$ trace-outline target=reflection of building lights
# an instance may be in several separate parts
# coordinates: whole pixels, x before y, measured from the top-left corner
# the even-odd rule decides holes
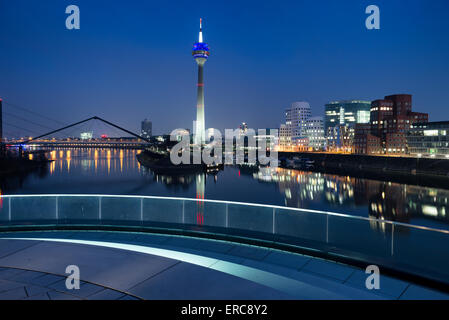
[[[121,149],[119,154],[120,164],[120,171],[123,172],[123,160],[124,156],[123,154],[123,150]]]
[[[433,217],[437,217],[438,215],[438,209],[434,206],[427,205],[423,205],[422,207],[422,211],[424,215],[432,216]]]
[[[108,174],[110,173],[111,163],[111,152],[109,149],[107,152],[107,164]]]
[[[95,173],[97,172],[98,164],[98,150],[95,150],[94,155],[94,165]]]

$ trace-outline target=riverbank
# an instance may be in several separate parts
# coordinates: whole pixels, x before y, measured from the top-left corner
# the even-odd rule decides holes
[[[314,162],[313,167],[307,170],[310,171],[350,176],[409,184],[449,189],[449,160],[443,159],[400,157],[377,156],[346,154],[313,153],[309,152],[279,152],[279,159],[284,159],[296,157],[309,159]],[[285,167],[285,161],[281,161],[281,166]]]

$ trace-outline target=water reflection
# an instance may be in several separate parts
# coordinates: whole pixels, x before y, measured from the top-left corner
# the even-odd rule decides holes
[[[415,219],[421,219],[448,224],[449,220],[448,212],[449,208],[449,190],[440,189],[358,178],[276,168],[262,168],[256,173],[252,176],[260,181],[278,183],[280,192],[284,194],[286,206],[302,208],[313,207],[313,203],[323,201],[332,207],[356,208],[365,207],[369,216],[378,219],[410,223]]]
[[[33,173],[0,178],[0,189],[3,194],[52,193],[97,193],[172,196],[206,199],[255,202],[301,208],[307,208],[376,218],[380,220],[391,220],[441,228],[449,229],[449,190],[440,189],[358,178],[277,168],[246,166],[232,167],[228,166],[222,171],[211,174],[191,174],[173,176],[156,174],[141,166],[136,159],[137,150],[101,149],[62,149],[49,152],[48,157],[55,160],[46,167]],[[204,201],[197,201],[197,224],[204,224]],[[372,222],[372,228],[385,232],[385,224]]]

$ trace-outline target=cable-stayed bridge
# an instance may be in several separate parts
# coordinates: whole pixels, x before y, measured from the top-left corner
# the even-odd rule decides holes
[[[95,116],[67,125],[60,121],[40,114],[23,107],[3,101],[6,106],[8,111],[0,110],[3,127],[3,141],[6,146],[24,148],[31,147],[43,150],[58,148],[105,148],[128,149],[144,149],[153,143],[151,140],[118,125],[97,116]],[[113,130],[114,137],[108,137],[104,136],[95,138],[81,139],[79,133],[82,132],[93,132],[93,125],[99,123],[107,127],[109,131]],[[61,127],[57,129],[53,129],[56,123]],[[97,131],[104,132],[104,128]],[[40,133],[44,130],[48,132]],[[127,135],[123,137],[123,132]],[[26,133],[25,138],[22,134]],[[5,137],[11,137],[6,140]]]

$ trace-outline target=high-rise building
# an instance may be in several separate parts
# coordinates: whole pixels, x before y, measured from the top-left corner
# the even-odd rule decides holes
[[[340,125],[344,125],[355,126],[356,123],[369,123],[370,117],[371,101],[355,100],[345,100],[343,101],[334,101],[329,103],[325,105],[325,122],[324,129],[327,136],[328,129]]]
[[[152,123],[150,120],[146,119],[144,119],[141,123],[141,136],[148,139],[152,136]]]
[[[205,143],[205,126],[204,103],[204,86],[203,73],[204,65],[208,58],[210,53],[209,48],[207,44],[203,42],[202,27],[202,19],[200,19],[200,25],[199,38],[198,42],[194,44],[192,54],[198,66],[197,98],[197,113],[195,133],[195,144],[200,144],[200,145]]]
[[[293,151],[301,151],[305,150],[308,146],[307,129],[307,121],[311,115],[310,107],[309,103],[305,102],[293,102],[289,108],[285,110],[285,124],[282,124],[279,131],[279,142],[280,150]]]
[[[384,97],[384,99],[374,100],[371,105],[370,124],[370,133],[361,132],[357,132],[357,138],[355,149],[358,152],[363,152],[369,154],[408,154],[407,133],[413,123],[423,123],[428,122],[428,114],[424,113],[412,112],[412,96],[408,94],[398,94]],[[365,131],[365,128],[359,128],[359,130]]]
[[[371,130],[371,134],[378,136],[382,135],[384,131],[384,120],[393,116],[393,102],[389,100],[385,99],[380,99],[372,101],[371,106],[370,120]]]
[[[324,127],[327,145],[327,149],[331,151],[337,151],[352,152],[353,148],[354,130],[356,124],[360,124],[369,123],[370,117],[371,101],[355,100],[344,100],[342,101],[334,101],[325,105],[325,122]]]
[[[324,133],[324,124],[323,117],[318,116],[316,117],[311,117],[307,120],[306,129],[306,135],[309,141],[309,148],[316,151],[319,150],[324,150],[325,148],[326,141]]]
[[[311,117],[311,111],[309,103],[305,102],[293,102],[290,107],[286,111],[286,125],[290,127],[292,137],[292,141],[297,140],[295,139],[306,137],[307,120]]]

